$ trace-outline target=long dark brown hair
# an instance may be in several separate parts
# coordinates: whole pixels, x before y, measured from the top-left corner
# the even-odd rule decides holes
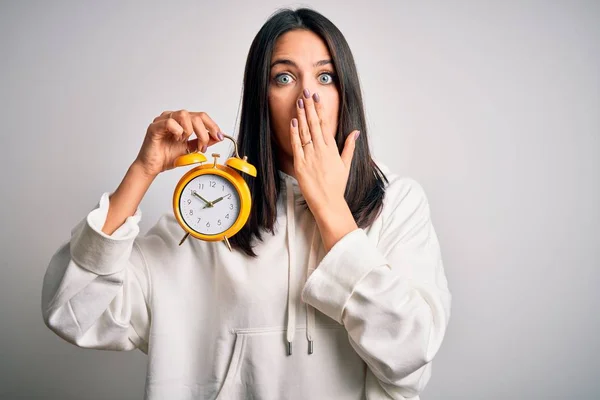
[[[253,257],[257,256],[253,249],[255,239],[262,241],[262,234],[269,232],[273,235],[277,212],[276,204],[281,187],[274,141],[270,125],[270,113],[268,99],[270,64],[276,41],[284,33],[294,30],[310,30],[324,41],[330,53],[337,76],[335,81],[340,97],[340,103],[337,132],[335,136],[340,154],[344,146],[347,135],[357,128],[362,134],[357,142],[345,192],[345,198],[358,226],[362,228],[370,225],[381,212],[387,179],[372,159],[368,144],[367,129],[359,80],[353,56],[348,44],[343,35],[331,21],[316,11],[304,7],[296,10],[282,9],[273,14],[260,29],[252,43],[246,61],[238,141],[240,154],[248,156],[248,161],[257,167],[257,178],[244,176],[250,188],[253,201],[251,213],[247,224],[229,240],[232,246]]]

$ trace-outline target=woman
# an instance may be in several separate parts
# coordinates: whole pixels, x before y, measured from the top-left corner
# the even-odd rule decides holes
[[[166,110],[150,124],[139,153],[114,194],[104,193],[95,209],[73,229],[70,242],[61,247],[50,261],[44,282],[42,306],[46,325],[67,341],[82,347],[115,350],[140,349],[149,355],[146,399],[398,399],[417,398],[429,379],[432,360],[442,341],[450,314],[450,297],[426,197],[418,182],[395,175],[372,160],[368,145],[360,87],[352,54],[342,34],[328,19],[309,9],[280,10],[265,23],[251,45],[246,65],[239,142],[240,149],[258,169],[258,176],[248,181],[254,201],[250,220],[231,241],[234,252],[219,244],[190,239],[178,246],[184,232],[170,213],[164,215],[143,237],[139,234],[139,202],[158,173],[173,168],[174,159],[188,151],[207,151],[207,147],[224,139],[219,126],[205,113]]]

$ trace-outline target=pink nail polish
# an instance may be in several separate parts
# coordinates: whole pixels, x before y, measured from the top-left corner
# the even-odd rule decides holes
[[[294,128],[297,127],[297,120],[298,119],[294,118],[292,120],[292,125]]]
[[[307,100],[310,96],[310,93],[308,89],[304,89],[303,93],[304,93],[305,98],[307,98]]]
[[[303,99],[299,99],[298,102],[298,104],[299,108],[303,109],[304,107],[304,103]]]
[[[358,131],[355,133],[355,137],[354,140],[357,140],[360,134],[360,131]]]
[[[314,101],[318,103],[320,101],[320,97],[319,97],[318,93],[314,93],[313,96]]]

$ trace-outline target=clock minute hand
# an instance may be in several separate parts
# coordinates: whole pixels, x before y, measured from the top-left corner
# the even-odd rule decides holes
[[[192,193],[206,203],[208,204],[204,207],[202,208],[211,207],[213,206],[213,204],[205,199],[195,191],[192,192]]]

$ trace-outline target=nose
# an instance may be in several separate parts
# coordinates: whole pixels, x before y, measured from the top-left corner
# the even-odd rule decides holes
[[[301,97],[305,97],[305,94],[308,94],[308,96],[312,96],[317,90],[318,92],[318,87],[316,83],[313,78],[308,76],[309,75],[305,75],[301,81],[301,86],[300,84],[299,90],[298,97],[303,96]]]

